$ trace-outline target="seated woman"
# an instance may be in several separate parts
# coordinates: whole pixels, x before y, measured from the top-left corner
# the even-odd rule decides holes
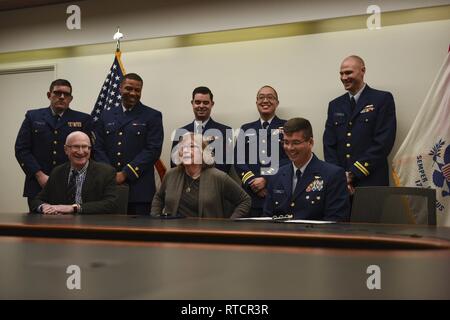
[[[247,194],[233,179],[223,172],[213,167],[214,161],[206,142],[202,140],[202,136],[188,132],[182,138],[173,157],[178,166],[169,170],[164,177],[160,189],[155,195],[152,204],[151,215],[156,216],[165,215],[208,218],[228,218],[230,215],[225,208],[231,203],[232,209],[231,219],[247,217],[251,204],[251,200]]]

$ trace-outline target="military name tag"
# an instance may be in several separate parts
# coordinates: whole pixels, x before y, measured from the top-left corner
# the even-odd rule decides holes
[[[75,127],[80,128],[82,127],[82,123],[80,122],[67,122],[67,125],[70,127]]]

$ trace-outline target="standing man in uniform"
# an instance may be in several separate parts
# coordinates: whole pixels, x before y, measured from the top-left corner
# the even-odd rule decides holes
[[[348,56],[342,63],[340,69],[340,77],[344,87],[349,92],[329,102],[328,115],[323,140],[325,160],[341,167],[346,171],[348,188],[352,194],[356,186],[389,186],[389,181],[388,163],[387,158],[394,144],[396,132],[396,119],[394,98],[391,93],[374,89],[368,86],[364,81],[364,77],[366,69],[364,61],[359,56]]]
[[[140,101],[143,84],[142,78],[133,72],[124,76],[120,86],[120,91],[122,103],[122,108],[116,108],[110,112],[103,112],[100,117],[95,128],[96,140],[94,147],[94,158],[98,161],[110,164],[117,169],[116,178],[117,184],[127,183],[129,187],[129,193],[128,214],[134,214],[143,215],[150,214],[151,204],[155,191],[154,165],[161,153],[163,138],[162,113],[143,104]]]
[[[267,180],[268,176],[275,174],[281,166],[285,164],[289,161],[282,147],[282,129],[286,120],[279,119],[276,115],[276,110],[279,104],[278,95],[275,89],[267,85],[259,89],[256,96],[256,104],[260,117],[258,120],[242,125],[235,147],[235,169],[242,182],[243,187],[252,199],[252,204],[250,212],[250,216],[257,217],[262,216],[264,203],[267,193]],[[277,150],[272,151],[272,147],[276,147]]]
[[[26,176],[25,181],[23,196],[28,198],[28,203],[29,207],[33,199],[42,189],[46,185],[49,175],[53,168],[61,164],[65,163],[68,159],[64,151],[64,145],[67,137],[71,132],[78,131],[82,131],[91,137],[92,125],[91,115],[70,109],[69,106],[73,98],[72,93],[72,87],[69,81],[62,79],[57,79],[51,83],[47,96],[50,102],[50,106],[43,108],[28,111],[18,133],[15,145],[15,156]]]
[[[301,118],[294,118],[287,121],[284,126],[283,147],[290,160],[288,164],[281,167],[278,173],[270,179],[264,210],[264,216],[288,216],[296,219],[338,221],[348,221],[350,213],[349,195],[346,186],[346,177],[343,169],[335,165],[320,160],[313,154],[312,149],[314,144],[312,126],[308,120]]]
[[[175,151],[174,147],[177,145],[180,139],[185,133],[190,132],[198,134],[202,134],[204,139],[207,140],[210,145],[215,147],[213,153],[215,160],[215,167],[228,174],[232,164],[227,163],[227,154],[232,157],[232,133],[230,127],[212,120],[211,112],[214,105],[213,94],[208,87],[201,86],[194,89],[192,93],[192,98],[191,103],[195,119],[183,127],[176,130],[172,145],[172,151]],[[171,160],[171,167],[175,167],[175,163]],[[227,137],[227,131],[229,132]]]

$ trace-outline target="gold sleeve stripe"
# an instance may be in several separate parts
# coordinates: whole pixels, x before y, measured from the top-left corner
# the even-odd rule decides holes
[[[248,172],[243,176],[242,181],[244,184],[245,184],[248,179],[254,176],[254,174],[250,171]]]
[[[249,172],[246,172],[242,178],[242,179],[246,179],[247,178],[253,174],[251,171],[247,171]]]
[[[127,167],[134,173],[137,178],[139,178],[139,176],[132,166],[129,164],[127,164]]]
[[[359,162],[357,161],[353,164],[366,176],[368,176],[370,174],[369,171]]]

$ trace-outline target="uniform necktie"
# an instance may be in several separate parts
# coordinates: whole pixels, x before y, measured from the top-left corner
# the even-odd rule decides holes
[[[267,129],[268,125],[269,127],[269,122],[265,121],[263,123],[263,129]]]
[[[353,95],[350,100],[351,108],[351,112],[353,113],[356,108],[356,101]]]
[[[56,114],[52,117],[54,117],[54,126],[56,127],[59,122],[59,121],[61,117],[60,115]]]
[[[300,186],[300,182],[302,174],[301,170],[299,169],[297,169],[296,172],[296,176],[297,180],[294,192],[295,193]]]
[[[203,134],[203,125],[197,125],[196,128],[196,132],[194,133],[199,134]]]
[[[76,199],[76,179],[78,175],[78,171],[72,170],[71,173],[67,188],[67,198],[70,204],[74,204]]]

